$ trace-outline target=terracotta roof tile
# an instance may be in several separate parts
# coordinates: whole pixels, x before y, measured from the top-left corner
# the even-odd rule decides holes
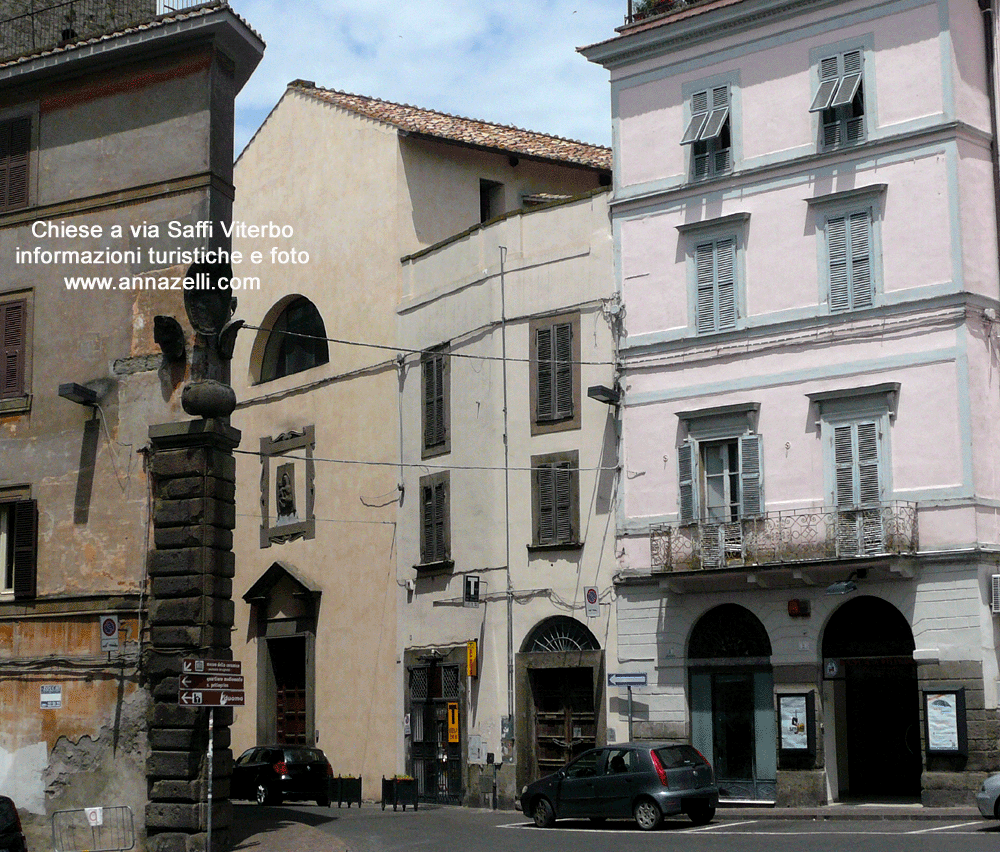
[[[509,126],[456,116],[436,111],[318,87],[313,83],[296,79],[288,87],[350,112],[390,125],[407,132],[523,156],[574,163],[592,168],[611,171],[612,153],[608,148]]]

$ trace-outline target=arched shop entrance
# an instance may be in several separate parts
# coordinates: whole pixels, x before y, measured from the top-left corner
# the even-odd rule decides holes
[[[763,625],[750,611],[736,604],[723,604],[704,614],[695,625],[689,641],[688,654],[692,743],[713,763],[722,799],[773,801],[776,789],[776,735],[770,641]]]
[[[920,717],[916,667],[913,659],[914,641],[909,622],[894,606],[878,598],[865,595],[848,601],[834,613],[824,631],[822,650],[824,661],[824,700],[828,719],[832,707],[835,757],[830,767],[831,783],[838,799],[902,798],[919,800],[922,764],[920,746]]]
[[[597,639],[584,624],[567,616],[555,616],[541,622],[527,635],[515,660],[517,687],[517,706],[524,709],[517,714],[515,737],[526,746],[518,761],[518,785],[555,771],[577,754],[603,741],[605,721],[603,715],[604,654]]]

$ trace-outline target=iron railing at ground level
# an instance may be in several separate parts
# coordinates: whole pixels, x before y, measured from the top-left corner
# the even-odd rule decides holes
[[[724,523],[665,524],[652,527],[650,537],[652,570],[674,572],[719,569],[839,559],[844,560],[915,553],[919,547],[916,503],[892,501],[853,508],[822,507],[769,512],[755,517]]]
[[[65,42],[116,31],[163,14],[204,4],[205,0],[58,0],[54,2],[43,0],[16,0],[5,5],[5,9],[14,13],[0,21],[0,59],[53,47]]]

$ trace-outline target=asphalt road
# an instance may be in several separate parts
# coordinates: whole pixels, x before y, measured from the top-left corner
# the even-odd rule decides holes
[[[360,809],[289,806],[266,808],[248,805],[235,805],[235,824],[244,841],[235,848],[264,852],[287,850],[292,838],[287,832],[302,832],[294,838],[294,848],[310,852],[401,852],[405,850],[480,852],[644,852],[651,850],[677,850],[683,852],[800,852],[804,847],[819,852],[962,852],[996,848],[1000,839],[1000,825],[963,814],[937,819],[882,819],[804,820],[756,818],[751,814],[729,814],[722,808],[709,826],[695,827],[685,818],[667,820],[658,832],[642,832],[632,822],[612,821],[598,825],[585,821],[559,821],[553,829],[538,829],[520,814],[423,805],[418,811],[382,811],[378,805],[366,804]]]

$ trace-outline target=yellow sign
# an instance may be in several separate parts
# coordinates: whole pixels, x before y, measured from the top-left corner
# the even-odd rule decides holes
[[[447,706],[448,710],[448,743],[456,743],[460,742],[459,727],[459,710],[457,702],[449,702]]]
[[[478,676],[478,640],[474,639],[467,642],[467,675],[474,678]]]

